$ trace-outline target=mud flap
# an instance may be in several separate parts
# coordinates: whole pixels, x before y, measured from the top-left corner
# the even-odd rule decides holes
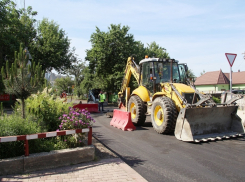
[[[194,108],[185,108],[180,110],[177,120],[175,130],[175,137],[180,140],[192,142],[193,141],[198,141],[212,140],[234,136],[244,134],[244,128],[242,124],[241,118],[236,114],[238,106],[218,106],[216,107]]]

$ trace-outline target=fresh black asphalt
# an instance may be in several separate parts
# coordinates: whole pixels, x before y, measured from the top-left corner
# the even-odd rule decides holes
[[[114,152],[124,161],[129,165],[149,182],[174,181],[189,182],[194,181],[203,182],[220,181],[224,182],[235,181],[244,181],[245,177],[245,137],[234,139],[225,140],[201,143],[199,144],[184,142],[177,140],[174,135],[161,135],[156,133],[153,129],[150,121],[150,117],[148,116],[145,124],[143,127],[139,127],[134,131],[123,131],[110,125],[111,118],[107,118],[104,113],[91,114],[96,121],[93,128],[93,135],[108,148]]]

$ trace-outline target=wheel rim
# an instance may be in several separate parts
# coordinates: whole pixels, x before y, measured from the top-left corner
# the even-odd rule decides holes
[[[155,107],[154,112],[154,119],[155,123],[159,126],[162,125],[162,124],[164,120],[164,115],[162,107],[158,105],[158,106]]]
[[[136,105],[133,103],[131,103],[130,107],[131,117],[133,120],[136,116]]]

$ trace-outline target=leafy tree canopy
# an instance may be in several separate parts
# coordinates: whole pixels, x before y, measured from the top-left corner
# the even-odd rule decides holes
[[[67,73],[72,76],[74,76],[74,80],[75,86],[74,93],[79,97],[84,93],[82,89],[80,87],[81,82],[84,80],[85,75],[84,71],[86,67],[86,63],[77,57],[78,56],[74,54],[72,57],[74,64],[72,64],[71,68],[67,70]]]
[[[7,59],[11,62],[15,61],[13,56],[15,51],[19,49],[19,46],[22,42],[24,45],[24,47],[29,47],[31,43],[36,36],[36,31],[34,27],[34,25],[36,21],[36,19],[32,18],[38,13],[36,11],[32,11],[32,7],[28,7],[25,11],[25,9],[16,10],[16,4],[12,1],[8,0],[4,0],[0,2],[0,10],[1,8],[0,15],[0,61],[1,63],[5,63],[6,58]]]
[[[72,85],[74,85],[74,82],[71,77],[66,77],[62,78],[57,78],[55,81],[54,85],[56,89],[57,89],[59,93],[63,93],[61,92],[66,91],[68,94],[68,86],[69,88],[69,93],[71,93],[72,89]]]
[[[204,69],[200,74],[200,76],[206,73]]]
[[[101,31],[97,26],[95,33],[92,34],[90,40],[92,47],[90,50],[87,50],[87,55],[85,59],[89,61],[89,65],[88,70],[90,70],[90,79],[92,76],[93,80],[91,84],[92,79],[84,80],[86,83],[82,84],[85,86],[86,84],[90,86],[90,89],[95,88],[95,80],[99,80],[99,88],[105,90],[114,92],[119,90],[121,85],[127,60],[127,58],[133,55],[136,63],[143,59],[145,55],[165,58],[169,57],[169,56],[165,49],[160,46],[154,41],[145,48],[143,44],[139,41],[135,40],[133,35],[129,33],[129,26],[124,26],[111,24],[107,32]]]
[[[31,46],[31,50],[34,54],[33,53],[33,57],[36,61],[40,62],[43,67],[43,69],[47,71],[51,71],[53,69],[60,73],[65,73],[65,70],[70,67],[73,61],[72,56],[75,49],[70,49],[70,41],[66,35],[64,30],[60,28],[58,24],[53,21],[47,21],[49,20],[44,18],[39,25],[37,30],[38,34],[35,40]]]
[[[150,44],[147,44],[147,46],[145,50],[145,54],[149,56],[150,57],[165,58],[170,58],[168,53],[167,53],[165,48],[161,47],[154,41]]]
[[[128,57],[134,54],[137,62],[138,62],[144,53],[144,47],[142,43],[138,41],[135,41],[133,35],[128,33],[130,27],[126,26],[116,25],[111,24],[107,32],[103,32],[96,26],[96,32],[92,34],[90,41],[93,47],[89,50],[87,50],[87,55],[85,59],[89,62],[89,67],[90,73],[94,73],[96,78],[100,81],[101,85],[103,85],[101,89],[112,91],[116,89],[118,82],[122,83],[121,82],[123,75],[123,71],[125,68]],[[143,52],[139,52],[140,49]]]

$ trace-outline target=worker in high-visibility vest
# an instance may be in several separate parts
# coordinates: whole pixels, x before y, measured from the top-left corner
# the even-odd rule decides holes
[[[105,101],[105,97],[106,98],[102,91],[101,90],[99,96],[98,94],[99,100],[99,111],[101,111],[100,107],[101,108],[102,106],[102,111],[104,111],[103,105]]]

